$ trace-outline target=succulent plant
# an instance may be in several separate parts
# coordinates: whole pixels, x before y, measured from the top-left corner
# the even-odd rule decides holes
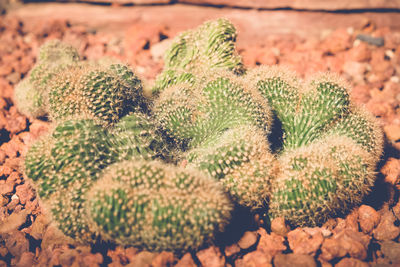
[[[75,50],[59,42],[49,43],[41,48],[38,64],[16,90],[17,101],[24,112],[37,116],[48,112],[55,125],[51,133],[38,141],[29,149],[24,165],[24,175],[34,183],[45,208],[64,234],[82,242],[92,242],[98,238],[124,245],[132,245],[151,250],[187,251],[198,248],[208,241],[229,222],[233,206],[230,200],[254,210],[267,207],[270,217],[284,216],[292,225],[319,225],[331,217],[346,212],[359,203],[370,190],[375,180],[375,166],[382,152],[382,133],[376,119],[363,108],[352,104],[347,84],[332,74],[319,74],[304,83],[293,72],[277,67],[260,67],[246,73],[235,48],[236,30],[228,20],[220,19],[207,22],[195,30],[188,31],[178,36],[166,54],[164,71],[158,76],[152,91],[159,96],[152,107],[143,96],[141,82],[128,66],[118,63],[81,63]],[[271,132],[274,119],[282,129],[282,144],[268,144],[279,132]],[[180,166],[169,165],[164,161],[172,161]]]
[[[110,131],[110,139],[113,144],[113,146],[118,154],[118,161],[128,160],[134,158],[140,158],[148,160],[158,158],[168,158],[167,152],[168,148],[165,140],[163,140],[162,135],[158,132],[153,119],[150,115],[139,112],[135,112],[123,117]]]
[[[39,52],[38,61],[32,69],[28,76],[17,85],[15,89],[14,97],[17,107],[25,115],[36,118],[38,117],[45,116],[48,112],[48,93],[49,83],[52,78],[60,73],[64,72],[69,67],[78,63],[79,61],[79,55],[75,48],[69,45],[56,40],[52,40],[41,46]]]
[[[154,113],[159,125],[166,133],[170,137],[175,139],[179,144],[183,144],[189,148],[195,148],[205,142],[209,139],[219,135],[228,129],[243,125],[253,124],[266,131],[270,122],[270,117],[269,108],[266,102],[257,91],[243,83],[243,80],[229,73],[222,73],[205,72],[197,74],[197,81],[193,86],[185,82],[171,86],[164,90],[156,102],[154,108]]]
[[[27,178],[31,179],[37,184],[38,194],[43,199],[49,199],[54,192],[68,188],[70,184],[78,180],[83,183],[90,179],[95,179],[97,173],[103,168],[117,159],[117,152],[109,143],[109,139],[106,131],[91,120],[87,119],[71,119],[63,122],[56,126],[50,135],[40,140],[32,145],[27,154],[24,164],[24,168]]]
[[[41,46],[39,50],[38,58],[38,62],[41,63],[54,64],[59,65],[61,63],[79,62],[80,58],[78,51],[74,47],[59,40],[50,40]]]
[[[135,160],[116,163],[108,167],[87,195],[85,204],[87,215],[90,221],[90,225],[106,240],[114,240],[121,245],[133,245],[152,250],[184,251],[197,248],[213,237],[216,231],[222,230],[229,219],[232,206],[230,201],[216,182],[195,171],[172,166],[156,161]]]
[[[109,65],[76,65],[67,72],[61,73],[53,79],[50,85],[49,100],[49,109],[50,117],[55,121],[61,120],[66,117],[76,114],[83,114],[92,118],[104,125],[109,125],[115,123],[123,116],[135,110],[142,110],[146,108],[146,102],[142,94],[142,87],[141,82],[128,66],[120,64],[113,64]]]
[[[227,19],[219,19],[206,22],[196,29],[187,31],[177,36],[165,55],[164,64],[164,71],[157,79],[155,85],[152,89],[153,93],[158,93],[166,88],[165,83],[173,84],[177,81],[192,79],[186,75],[182,75],[182,72],[193,72],[204,66],[207,70],[214,71],[232,71],[233,73],[240,74],[244,73],[244,67],[239,56],[235,50],[236,34],[236,29]]]
[[[356,107],[351,103],[347,86],[342,81],[332,74],[321,74],[317,75],[307,83],[301,83],[294,74],[278,67],[263,67],[251,71],[248,75],[248,79],[255,85],[269,102],[273,112],[281,123],[283,132],[283,147],[278,157],[280,169],[272,185],[270,212],[273,217],[283,216],[291,223],[295,225],[313,225],[322,223],[328,218],[339,213],[344,213],[360,202],[369,191],[375,179],[374,169],[382,151],[382,134],[375,118],[363,109]]]
[[[264,132],[253,126],[243,126],[235,128],[229,129],[222,134],[196,148],[189,150],[186,154],[186,158],[188,162],[188,166],[192,166],[207,173],[212,177],[221,182],[225,189],[238,204],[254,209],[262,207],[266,204],[270,191],[270,185],[275,169],[275,157],[270,153],[268,143]]]
[[[375,180],[373,156],[349,138],[341,136],[330,136],[305,146],[283,153],[279,158],[281,169],[273,183],[269,210],[272,217],[284,217],[293,225],[310,226],[319,225],[335,215],[344,214],[360,203],[365,195],[369,192]]]

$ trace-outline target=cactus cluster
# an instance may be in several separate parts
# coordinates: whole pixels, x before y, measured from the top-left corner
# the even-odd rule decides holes
[[[16,89],[15,97],[21,112],[34,117],[48,115],[54,125],[50,133],[31,145],[24,162],[24,174],[35,186],[42,203],[52,220],[64,234],[81,242],[94,242],[101,240],[153,250],[187,251],[198,248],[210,240],[229,223],[233,208],[237,205],[244,206],[254,212],[265,212],[272,218],[282,216],[293,225],[318,225],[335,215],[345,213],[358,204],[370,190],[375,180],[374,170],[382,152],[382,134],[376,119],[363,108],[352,103],[347,85],[336,76],[328,73],[319,74],[304,82],[293,73],[281,67],[260,67],[246,71],[235,49],[236,30],[230,22],[224,19],[206,22],[198,28],[179,35],[166,53],[164,69],[156,79],[153,88],[153,102],[143,96],[142,83],[130,68],[124,64],[80,61],[75,49],[55,40],[40,48],[38,63]],[[273,125],[276,121],[281,125],[282,133],[277,133]],[[270,143],[277,134],[281,134],[279,144]]]
[[[114,124],[122,117],[130,112],[147,110],[147,104],[143,95],[141,82],[128,66],[121,63],[109,61],[89,62],[81,61],[76,49],[57,40],[53,40],[43,45],[40,49],[37,62],[29,74],[15,89],[15,101],[20,111],[29,117],[34,118],[48,116],[53,122],[60,122],[67,118],[78,114],[89,117],[106,126]]]

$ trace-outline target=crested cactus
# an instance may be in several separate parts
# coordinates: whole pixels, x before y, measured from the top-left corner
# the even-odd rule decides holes
[[[224,187],[238,204],[254,209],[262,207],[267,201],[270,191],[270,185],[275,169],[274,165],[275,160],[270,151],[264,132],[255,127],[249,126],[242,126],[225,131],[221,136],[218,136],[203,145],[188,151],[186,157],[189,165],[206,172],[212,177],[220,181]]]
[[[277,67],[267,68],[263,67],[250,71],[248,78],[260,91],[268,101],[274,113],[282,124],[283,134],[283,147],[278,159],[278,164],[280,168],[272,185],[270,212],[273,217],[283,216],[294,225],[313,225],[323,223],[327,218],[347,211],[360,202],[369,191],[374,181],[374,169],[382,151],[382,134],[375,119],[363,109],[355,107],[350,101],[349,92],[346,85],[338,78],[330,74],[320,74],[316,76],[307,83],[302,84],[295,75]]]
[[[160,92],[166,87],[165,82],[171,82],[170,86],[177,80],[189,79],[185,74],[183,77],[181,72],[192,72],[202,68],[213,71],[230,71],[237,74],[244,74],[244,67],[238,54],[235,49],[236,36],[237,36],[235,27],[226,19],[220,19],[212,21],[208,21],[196,29],[187,31],[177,37],[165,55],[165,63],[164,72],[157,78],[156,83],[152,90],[154,94]]]
[[[21,112],[26,115],[34,118],[44,116],[48,113],[48,93],[49,83],[52,78],[62,72],[67,68],[78,63],[79,61],[79,55],[75,48],[57,40],[52,40],[41,46],[39,52],[38,61],[33,68],[27,77],[20,82],[15,89],[15,98],[16,104]]]
[[[52,120],[57,121],[74,114],[82,114],[91,117],[100,123],[105,125],[109,125],[115,123],[123,116],[132,111],[145,109],[146,105],[142,92],[142,87],[141,82],[131,70],[127,66],[120,64],[105,65],[107,66],[98,65],[76,66],[52,79],[50,86],[49,99],[49,112]]]
[[[115,240],[118,244],[139,246],[151,250],[167,250],[171,251],[195,249],[214,236],[215,231],[221,230],[228,221],[232,207],[229,200],[217,183],[195,171],[167,165],[156,161],[150,162],[138,160],[121,162],[108,167],[87,195],[85,205],[90,224],[96,231],[100,235],[107,240]]]
[[[166,142],[162,139],[162,135],[158,133],[152,117],[146,114],[138,112],[134,112],[124,117],[110,130],[110,143],[111,141],[118,155],[118,161],[128,160],[134,158],[152,159],[159,158],[164,158],[168,157],[167,152],[168,147],[166,146]]]
[[[78,62],[80,59],[79,55],[76,49],[70,45],[69,45],[58,40],[50,40],[41,46],[39,51],[38,60],[39,64],[43,62],[50,64],[55,64],[59,65],[59,63],[63,63]]]
[[[281,170],[272,185],[270,208],[270,214],[274,217],[282,216],[294,225],[317,225],[323,223],[327,219],[338,214],[344,214],[360,203],[363,198],[370,190],[374,182],[374,161],[372,156],[348,137],[330,136],[326,139],[323,139],[308,145],[283,153],[279,159]]]
[[[17,101],[28,103],[25,111],[38,116],[47,113],[56,124],[51,134],[42,138],[29,149],[24,165],[24,173],[35,185],[42,202],[56,225],[68,236],[83,242],[91,242],[101,239],[123,245],[132,245],[151,250],[187,251],[198,248],[208,241],[228,223],[233,206],[231,200],[254,211],[266,208],[271,217],[283,216],[293,225],[318,225],[333,216],[347,212],[360,203],[375,181],[374,169],[382,151],[382,133],[374,117],[365,110],[352,104],[347,85],[332,74],[319,74],[305,83],[288,70],[276,67],[261,67],[244,73],[244,68],[235,50],[236,30],[227,20],[219,20],[207,22],[195,30],[188,31],[177,37],[165,55],[165,69],[157,78],[152,92],[159,96],[151,106],[143,96],[141,82],[127,66],[113,62],[81,63],[75,50],[58,42],[46,44],[41,50],[38,63],[16,91]],[[282,143],[269,145],[268,135],[277,135],[271,125],[274,119],[282,126]],[[165,161],[176,163],[181,166],[167,165]]]
[[[96,173],[109,164],[115,161],[117,157],[117,153],[115,149],[109,145],[109,139],[106,131],[89,119],[71,119],[63,122],[56,126],[51,134],[35,143],[29,150],[26,157],[24,170],[27,178],[31,179],[36,182],[39,195],[42,199],[49,199],[53,193],[59,190],[68,188],[70,183],[78,180],[84,183],[86,180],[94,178]]]
[[[195,148],[205,142],[209,139],[219,135],[228,129],[243,125],[252,124],[267,132],[270,122],[270,115],[269,108],[266,102],[259,93],[246,85],[243,80],[229,73],[214,74],[211,72],[197,73],[197,82],[192,86],[185,82],[168,87],[155,102],[154,112],[160,126],[170,137],[175,139],[179,143],[187,145],[190,148]]]

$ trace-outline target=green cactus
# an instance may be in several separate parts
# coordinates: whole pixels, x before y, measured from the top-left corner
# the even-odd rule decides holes
[[[244,73],[244,67],[239,56],[235,50],[236,34],[236,29],[227,19],[219,19],[218,20],[208,21],[196,29],[185,32],[178,36],[165,55],[164,64],[165,62],[164,72],[160,74],[156,81],[155,85],[152,90],[153,93],[158,93],[168,86],[165,84],[172,85],[177,81],[188,80],[192,78],[182,74],[182,72],[191,72],[196,71],[202,68],[212,71],[231,71],[236,74],[240,74]]]
[[[186,83],[178,84],[168,87],[160,96],[156,101],[154,108],[154,112],[160,126],[170,137],[175,139],[179,144],[184,144],[190,148],[195,148],[205,142],[209,139],[219,135],[228,129],[243,125],[252,124],[257,126],[267,132],[270,122],[270,117],[269,108],[266,102],[257,91],[243,83],[243,80],[229,73],[223,73],[215,74],[211,72],[206,72],[198,75],[196,84],[192,86]]]
[[[374,161],[372,156],[349,138],[340,136],[330,136],[326,139],[323,139],[308,145],[283,153],[279,159],[281,170],[272,185],[270,208],[271,217],[285,217],[292,225],[309,226],[315,226],[340,213],[346,213],[356,205],[360,204],[363,198],[369,191],[374,182]]]
[[[118,162],[108,167],[86,197],[85,207],[91,225],[97,233],[107,240],[114,240],[121,245],[133,245],[152,250],[184,251],[197,248],[213,237],[216,231],[222,230],[229,219],[232,207],[230,202],[217,183],[195,171],[167,165],[156,161],[149,162],[141,160]]]
[[[273,217],[283,216],[294,225],[315,225],[323,223],[326,219],[339,213],[344,213],[360,202],[373,185],[375,165],[382,152],[382,134],[375,118],[363,109],[354,107],[350,100],[349,93],[344,82],[331,74],[319,74],[306,83],[301,83],[294,74],[277,67],[268,68],[262,67],[251,71],[248,75],[247,80],[257,87],[270,104],[273,111],[282,124],[283,134],[283,147],[278,158],[278,164],[280,168],[272,186],[270,212]]]
[[[161,158],[168,158],[167,151],[168,148],[160,133],[158,133],[152,117],[143,113],[135,112],[124,117],[111,129],[110,138],[114,148],[117,150],[118,157],[118,161],[128,160],[134,158],[150,159]]]
[[[96,179],[96,174],[103,168],[117,159],[117,152],[109,143],[109,139],[106,131],[92,121],[87,119],[73,119],[60,123],[52,132],[52,134],[33,144],[27,154],[24,164],[24,168],[27,178],[32,179],[37,185],[39,196],[44,199],[50,198],[53,193],[60,190],[68,188],[71,183],[78,180],[82,182],[92,179]]]
[[[79,63],[79,56],[75,48],[69,45],[63,43],[57,40],[53,40],[46,43],[40,47],[38,61],[33,68],[27,77],[20,82],[15,88],[14,97],[17,106],[20,111],[27,116],[35,118],[45,116],[48,112],[48,92],[50,80],[55,76],[65,71],[69,67]]]
[[[243,126],[228,130],[221,135],[214,138],[201,146],[188,151],[185,155],[190,167],[192,166],[207,173],[221,182],[225,189],[238,204],[254,209],[262,207],[267,201],[270,190],[269,186],[275,170],[274,164],[275,160],[269,149],[268,143],[264,132],[256,127],[250,126]]]
[[[62,42],[58,40],[50,40],[41,46],[39,50],[38,61],[40,63],[54,64],[59,65],[64,63],[77,62],[81,59],[80,58],[78,52],[74,47],[68,44]]]
[[[253,70],[248,79],[255,81],[257,87],[269,103],[281,122],[284,133],[284,148],[294,148],[309,144],[316,139],[320,137],[325,130],[327,125],[339,119],[348,112],[350,100],[347,90],[340,80],[332,75],[322,74],[307,84],[301,85],[297,82],[297,78],[293,74],[281,69],[264,67]]]
[[[61,74],[54,78],[50,84],[49,101],[50,116],[52,120],[57,121],[61,120],[66,117],[76,114],[83,114],[92,118],[104,125],[109,125],[115,123],[123,116],[133,111],[146,109],[146,102],[142,93],[142,86],[140,81],[137,77],[127,66],[120,64],[113,64],[109,65],[96,65],[76,66]]]

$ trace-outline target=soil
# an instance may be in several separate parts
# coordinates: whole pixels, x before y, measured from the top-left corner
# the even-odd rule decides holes
[[[377,266],[400,266],[400,204],[399,200],[400,176],[400,30],[389,27],[382,27],[369,20],[350,28],[340,28],[318,35],[277,34],[264,37],[262,42],[241,41],[238,48],[246,66],[251,67],[262,64],[269,65],[279,64],[288,66],[304,78],[318,71],[336,71],[352,85],[352,98],[358,103],[366,106],[381,121],[385,136],[385,150],[377,170],[377,181],[371,193],[366,197],[361,206],[346,216],[332,219],[320,227],[291,229],[281,217],[267,223],[262,214],[255,215],[240,213],[236,224],[229,226],[226,233],[218,237],[215,243],[198,250],[178,256],[169,252],[153,253],[130,247],[126,248],[114,245],[84,246],[75,245],[64,239],[42,214],[34,189],[23,179],[20,169],[20,164],[30,144],[49,129],[49,122],[25,117],[21,115],[13,104],[13,87],[25,77],[35,62],[38,48],[46,40],[57,38],[76,46],[85,59],[95,59],[106,56],[115,57],[129,63],[138,74],[151,82],[163,67],[162,56],[169,42],[177,33],[176,28],[160,23],[131,22],[122,35],[109,31],[96,31],[91,27],[76,24],[64,19],[44,18],[33,20],[11,14],[0,16],[0,223],[0,266],[179,266]]]

